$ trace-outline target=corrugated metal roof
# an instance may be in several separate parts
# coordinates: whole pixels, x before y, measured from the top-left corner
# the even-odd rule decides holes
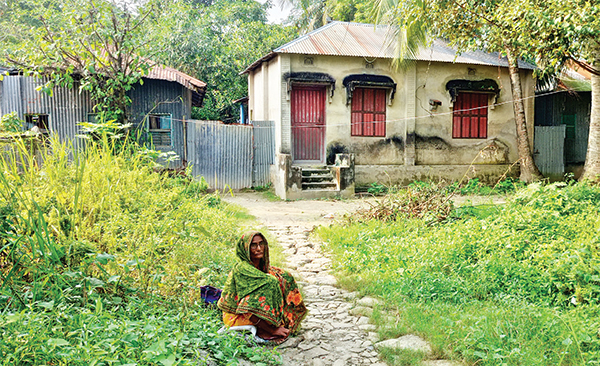
[[[206,88],[206,83],[184,73],[173,68],[162,65],[156,65],[151,68],[147,75],[145,75],[146,78],[163,80],[176,82],[191,90],[195,91]]]
[[[0,66],[0,75],[13,74],[15,74],[17,70],[16,69],[3,66]]]
[[[578,92],[591,92],[591,79],[579,73],[578,71],[571,68],[566,68],[562,70],[559,82],[558,83],[558,88],[561,89],[572,90]]]
[[[202,81],[184,73],[173,68],[157,64],[151,68],[145,78],[169,81],[176,82],[180,84],[193,92],[192,99],[192,106],[201,107],[206,90],[207,84]]]
[[[306,54],[394,59],[395,55],[391,34],[388,26],[376,26],[372,24],[367,24],[343,22],[332,22],[324,26],[292,41],[274,50],[275,53]],[[437,39],[430,46],[422,48],[416,56],[416,60],[508,67],[507,59],[496,53],[489,53],[481,51],[469,51],[458,55],[455,49],[449,46],[447,42]],[[518,66],[523,69],[535,69],[533,65],[520,61]],[[264,57],[245,69],[245,72],[254,69],[263,61]]]

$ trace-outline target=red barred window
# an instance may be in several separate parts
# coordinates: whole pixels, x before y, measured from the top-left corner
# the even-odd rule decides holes
[[[360,88],[356,88],[352,94],[351,111],[351,136],[365,136],[386,137],[386,128],[385,124],[386,118],[386,89]]]
[[[487,138],[488,106],[488,94],[479,93],[459,92],[453,107],[453,130],[452,134],[453,138]]]

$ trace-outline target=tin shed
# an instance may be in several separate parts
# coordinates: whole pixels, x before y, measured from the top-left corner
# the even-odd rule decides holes
[[[170,67],[155,65],[143,79],[143,84],[136,85],[128,94],[132,101],[129,112],[131,120],[137,127],[145,130],[152,138],[157,149],[176,152],[180,157],[184,156],[184,140],[183,121],[190,118],[192,106],[201,107],[206,89],[205,83]],[[17,70],[4,68],[0,70],[4,75],[0,83],[0,116],[14,112],[26,123],[26,129],[35,126],[50,133],[58,135],[62,140],[72,140],[77,145],[76,135],[80,132],[79,122],[95,122],[95,115],[89,93],[78,88],[55,87],[50,95],[38,90],[46,83],[47,79],[21,75]]]

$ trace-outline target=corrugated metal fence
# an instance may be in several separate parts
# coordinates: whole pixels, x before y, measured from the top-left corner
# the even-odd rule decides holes
[[[226,125],[218,122],[190,120],[186,122],[187,157],[188,163],[192,164],[192,174],[197,177],[204,177],[211,188],[220,189],[238,189],[255,186],[266,185],[269,181],[269,169],[274,160],[274,123],[270,121],[254,121],[252,125]]]
[[[253,155],[252,186],[264,186],[270,183],[270,165],[274,164],[275,154],[275,125],[273,121],[253,121],[254,128],[253,129],[254,136],[253,141]]]
[[[565,169],[564,156],[564,151],[566,128],[565,124],[560,126],[535,126],[534,152],[536,152],[534,160],[536,164],[544,176],[552,178],[562,178]]]

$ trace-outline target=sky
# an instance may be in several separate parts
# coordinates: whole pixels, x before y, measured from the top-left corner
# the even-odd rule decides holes
[[[287,2],[283,5],[283,9],[281,3],[283,2],[280,0],[273,1],[273,6],[269,9],[268,14],[268,19],[269,23],[275,24],[279,24],[286,20],[289,14],[291,9],[291,5]],[[259,2],[264,4],[268,0],[256,0]]]

